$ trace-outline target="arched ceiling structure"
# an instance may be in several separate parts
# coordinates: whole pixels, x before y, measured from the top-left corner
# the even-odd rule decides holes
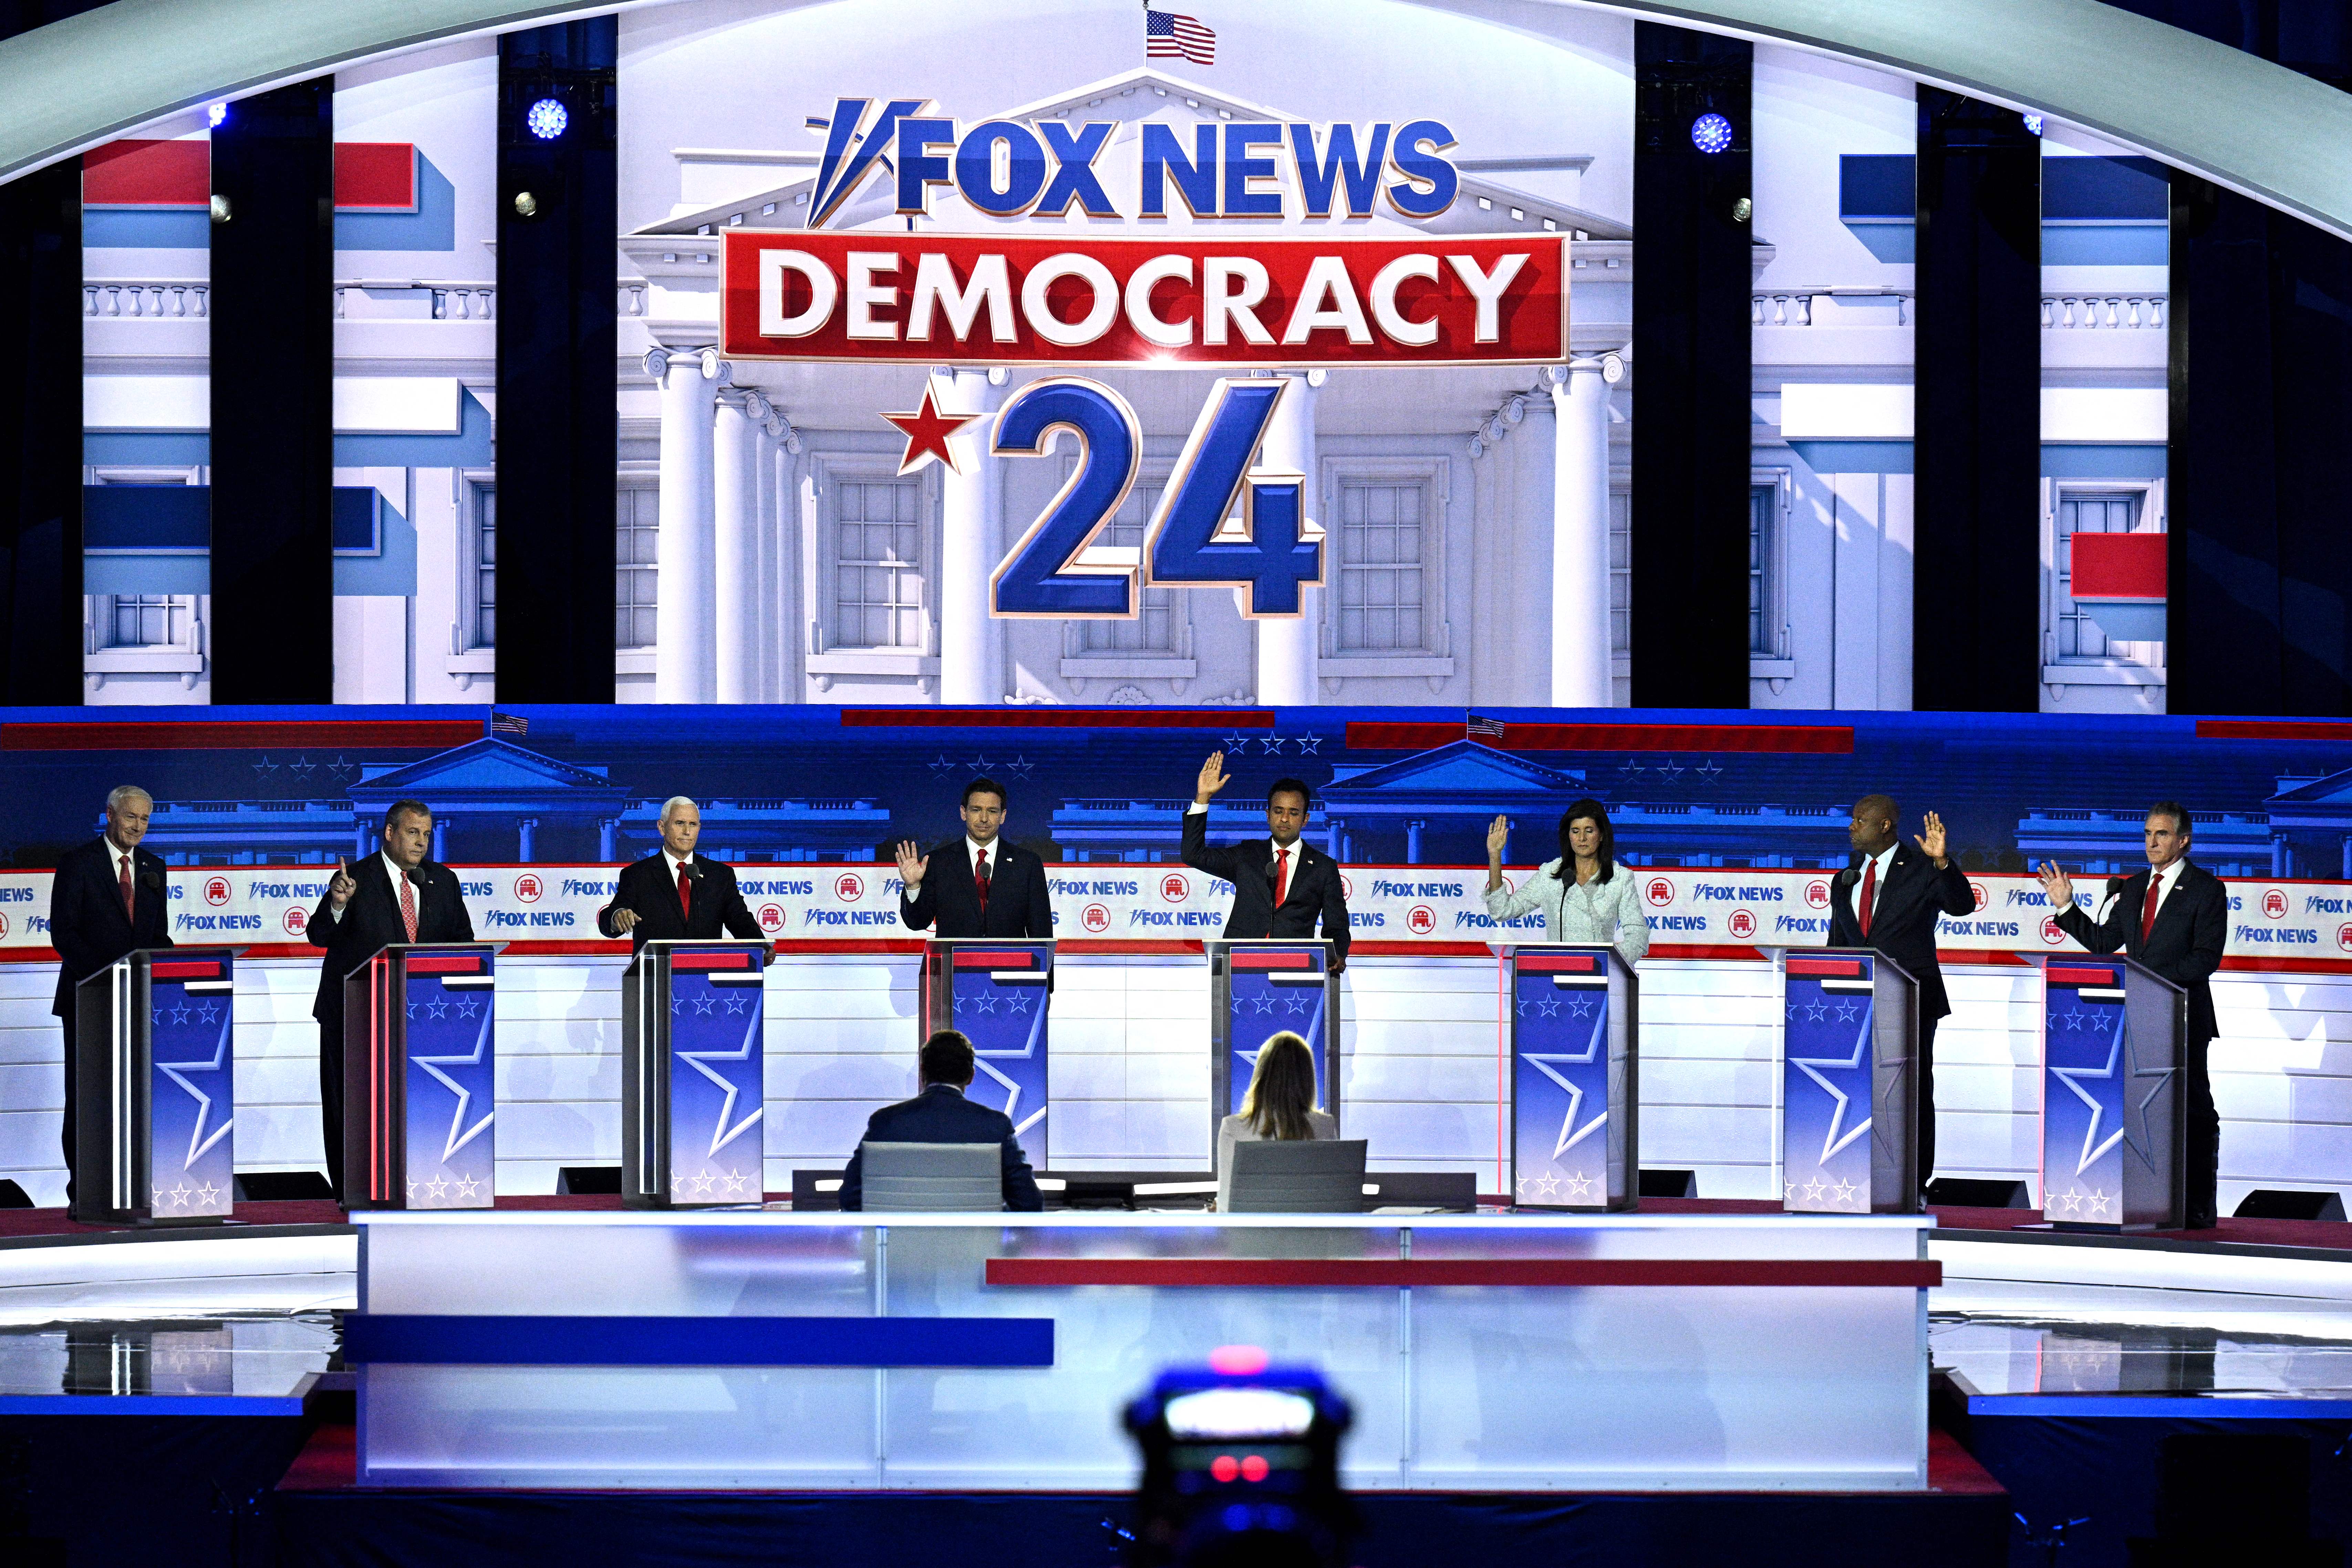
[[[2087,0],[1404,0],[1544,37],[1570,8],[1608,10],[1831,54],[2082,126],[2352,238],[2352,95],[2228,47]],[[446,38],[670,2],[656,0],[595,5],[563,0],[115,0],[112,4],[0,43],[0,180],[41,166],[184,110]]]

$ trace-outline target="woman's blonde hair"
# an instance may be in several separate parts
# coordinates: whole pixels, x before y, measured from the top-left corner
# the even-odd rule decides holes
[[[1269,1037],[1258,1055],[1240,1113],[1260,1138],[1276,1141],[1305,1141],[1314,1136],[1307,1114],[1318,1105],[1313,1058],[1306,1041],[1295,1032],[1280,1031]]]

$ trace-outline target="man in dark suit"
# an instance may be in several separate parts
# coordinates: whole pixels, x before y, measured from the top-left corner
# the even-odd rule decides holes
[[[153,809],[151,796],[136,785],[113,789],[106,800],[103,836],[60,856],[53,875],[50,936],[61,964],[52,1013],[62,1021],[64,1039],[64,1119],[61,1142],[68,1176],[68,1205],[73,1204],[77,1172],[78,984],[136,948],[172,947],[162,858],[139,847]]]
[[[1314,938],[1319,916],[1323,938],[1332,942],[1331,972],[1342,972],[1351,936],[1339,864],[1300,841],[1312,805],[1307,784],[1295,778],[1280,778],[1270,787],[1266,803],[1268,839],[1248,839],[1229,847],[1211,849],[1204,841],[1210,800],[1232,781],[1223,772],[1222,752],[1211,754],[1199,772],[1194,802],[1184,816],[1181,852],[1183,864],[1234,884],[1236,894],[1222,935],[1228,939]]]
[[[1947,853],[1947,832],[1937,813],[1927,812],[1913,844],[1901,844],[1895,831],[1900,808],[1889,795],[1863,796],[1853,808],[1848,835],[1856,859],[1832,880],[1830,947],[1867,947],[1884,953],[1911,975],[1916,984],[1919,1024],[1915,1071],[1917,1090],[1916,1170],[1923,1188],[1933,1175],[1936,1135],[1933,1074],[1933,1046],[1937,1022],[1951,1011],[1937,956],[1937,914],[1971,914],[1975,898],[1964,873]]]
[[[700,826],[698,807],[693,800],[679,795],[665,803],[659,822],[663,848],[623,869],[613,901],[597,911],[597,928],[605,937],[631,936],[633,951],[651,940],[716,939],[724,934],[746,940],[759,940],[764,935],[740,897],[734,872],[727,864],[694,855]]]
[[[340,1199],[343,1191],[344,979],[380,949],[394,943],[473,942],[474,932],[457,875],[447,867],[426,859],[434,831],[430,808],[419,801],[401,800],[386,810],[380,852],[351,867],[340,861],[323,899],[309,918],[306,933],[310,943],[326,950],[312,1014],[319,1024],[321,1121],[328,1176]]]
[[[967,831],[961,838],[944,842],[919,858],[913,841],[901,841],[895,855],[903,885],[901,913],[905,926],[917,930],[930,928],[939,938],[1051,938],[1055,935],[1044,863],[1037,855],[1001,839],[1007,798],[1003,784],[982,776],[966,784],[960,811]]]
[[[2229,923],[2229,898],[2221,879],[2187,860],[2193,828],[2189,812],[2170,800],[2151,807],[2144,821],[2144,848],[2149,869],[2108,882],[2111,909],[2104,921],[2095,921],[2075,905],[2074,888],[2064,870],[2046,860],[2039,872],[2058,927],[2089,951],[2104,954],[2122,949],[2129,958],[2186,989],[2189,1006],[2186,1048],[2186,1218],[2190,1228],[2210,1227],[2216,1223],[2219,1124],[2208,1072],[2209,1047],[2219,1030],[2209,982],[2223,955]]]
[[[1003,1113],[972,1102],[964,1097],[975,1071],[973,1049],[967,1037],[950,1028],[934,1033],[922,1046],[919,1058],[919,1096],[872,1113],[859,1147],[845,1168],[839,1196],[842,1210],[861,1210],[864,1145],[868,1142],[995,1143],[1001,1145],[1003,1206],[1010,1211],[1042,1211],[1042,1198],[1010,1119]]]

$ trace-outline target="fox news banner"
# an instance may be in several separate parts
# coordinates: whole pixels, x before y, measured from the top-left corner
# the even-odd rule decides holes
[[[1651,868],[1622,867],[1639,880],[1655,952],[1822,944],[1828,940],[1829,871]],[[1055,934],[1060,940],[1196,941],[1219,935],[1232,898],[1231,884],[1178,865],[1081,864],[1047,867]],[[899,879],[886,862],[741,863],[734,865],[745,902],[769,939],[793,942],[919,940],[898,919]],[[1541,942],[1541,916],[1498,923],[1482,907],[1483,868],[1350,865],[1342,869],[1353,934],[1358,941],[1442,944]],[[174,942],[236,943],[265,958],[275,944],[302,944],[305,918],[323,894],[331,867],[173,868],[166,884]],[[539,864],[457,867],[475,928],[485,941],[596,942],[625,953],[626,940],[600,942],[593,914],[614,892],[617,867]],[[2228,958],[2280,969],[2352,963],[2352,882],[2231,879]],[[1950,953],[2074,952],[2054,923],[2037,879],[2022,876],[1971,876],[1978,908],[1970,916],[1939,919],[1938,947]],[[48,872],[0,870],[0,954],[47,951]],[[2077,903],[2094,909],[2099,879],[2077,880]],[[1535,871],[1524,867],[1507,873],[1514,886]]]

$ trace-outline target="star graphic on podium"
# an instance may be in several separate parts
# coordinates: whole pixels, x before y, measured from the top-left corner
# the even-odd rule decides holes
[[[1567,1179],[1567,1196],[1571,1200],[1587,1200],[1597,1194],[1597,1184],[1592,1178],[1582,1174],[1571,1174]]]
[[[742,1172],[731,1170],[725,1178],[725,1186],[728,1194],[740,1195],[748,1190],[748,1182]]]
[[[1818,1203],[1825,1192],[1829,1190],[1826,1185],[1816,1177],[1804,1184],[1803,1190],[1809,1202]]]
[[[1841,1203],[1851,1203],[1860,1189],[1847,1181],[1841,1179],[1834,1184],[1832,1190]]]
[[[1302,754],[1319,754],[1318,750],[1322,738],[1318,735],[1309,734],[1294,738]]]
[[[437,998],[426,1004],[426,1009],[431,1017],[436,1020],[444,1016],[450,1005],[444,1000]]]
[[[715,1012],[715,998],[709,995],[700,995],[694,998],[698,1016],[711,1015]]]
[[[1025,1016],[1028,996],[1018,992],[1000,998],[1007,1014]]]
[[[1537,1184],[1538,1195],[1548,1196],[1557,1194],[1560,1185],[1558,1178],[1549,1173],[1546,1173]]]
[[[1809,1021],[1822,1021],[1827,1018],[1830,1010],[1825,1004],[1817,1001],[1807,1005],[1805,1011]]]
[[[1250,999],[1255,1011],[1260,1014],[1272,1014],[1275,1010],[1276,998],[1270,994]]]
[[[467,1176],[461,1179],[457,1185],[457,1195],[462,1199],[471,1200],[478,1196],[481,1184],[477,1178]]]
[[[996,1010],[997,999],[992,993],[983,993],[971,998],[972,1008],[977,1013],[992,1013]]]
[[[209,1182],[205,1182],[195,1190],[195,1196],[206,1208],[210,1208],[223,1194],[222,1189]]]
[[[2091,1211],[2094,1215],[2102,1215],[2106,1214],[2112,1198],[2102,1190],[2095,1190],[2091,1197]]]
[[[1853,1022],[1859,1017],[1859,1006],[1852,1002],[1845,1002],[1839,1005],[1835,1010],[1837,1020],[1841,1022]]]
[[[468,996],[459,1001],[457,1005],[458,1016],[462,1018],[471,1019],[476,1016],[480,1005],[479,998]]]
[[[192,1015],[192,1009],[185,1005],[178,1005],[172,1008],[173,1021],[175,1025],[184,1025],[190,1021]]]
[[[898,429],[908,439],[898,471],[900,476],[915,471],[935,458],[952,473],[961,473],[950,446],[950,439],[980,416],[949,416],[938,410],[933,391],[927,384],[920,408],[908,413],[882,413],[880,417]]]
[[[1313,1004],[1313,998],[1302,995],[1288,998],[1286,1010],[1293,1014],[1304,1014],[1310,1011]]]
[[[171,1189],[171,1194],[174,1207],[184,1210],[192,1194],[191,1190],[183,1183]]]
[[[686,1013],[687,999],[683,996],[674,996],[672,1005],[673,1016],[682,1016]]]
[[[214,1024],[219,1021],[217,1004],[208,1003],[203,1005],[198,1014],[198,1021],[206,1025]]]
[[[1540,1015],[1546,1016],[1557,1016],[1559,1012],[1560,1003],[1554,997],[1539,997],[1536,1004]]]
[[[444,1177],[436,1175],[425,1184],[425,1189],[428,1195],[436,1202],[442,1200],[447,1194],[450,1184]]]
[[[1566,1004],[1570,1016],[1587,1018],[1593,1016],[1597,999],[1588,996],[1579,995],[1569,998]]]
[[[749,1004],[749,997],[741,995],[731,995],[727,998],[727,1012],[730,1015],[740,1015],[744,1013]]]

